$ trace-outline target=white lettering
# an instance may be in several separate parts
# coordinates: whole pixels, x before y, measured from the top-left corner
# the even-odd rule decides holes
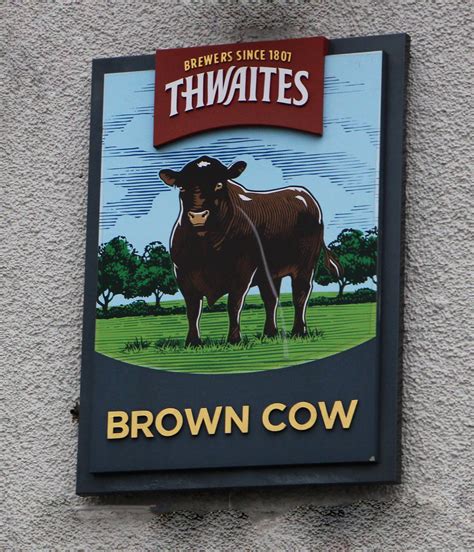
[[[197,85],[193,89],[192,84],[194,76],[186,77],[186,90],[182,91],[181,95],[186,101],[185,112],[189,111],[195,108],[199,108],[204,106],[204,73],[200,73],[196,75],[197,79]],[[193,106],[193,99],[195,95],[197,97],[197,101],[195,106]]]
[[[295,75],[295,79],[294,84],[301,94],[301,98],[299,100],[293,99],[293,105],[300,106],[305,105],[307,102],[309,97],[308,90],[302,82],[302,78],[308,79],[309,75],[308,71],[298,71]]]
[[[267,103],[271,101],[270,98],[270,93],[271,79],[273,75],[277,73],[277,69],[273,67],[260,67],[260,73],[264,73],[264,84],[262,97],[262,101]]]
[[[235,72],[233,78],[232,82],[231,87],[224,105],[229,105],[234,97],[236,91],[239,90],[239,102],[246,101],[246,79],[247,67],[241,67]]]
[[[247,101],[257,101],[257,95],[256,97],[257,87],[257,79],[258,67],[250,67],[250,76],[249,91],[249,95],[247,99]]]
[[[165,87],[165,91],[171,90],[170,111],[170,117],[178,114],[177,104],[178,94],[178,87],[182,85],[184,81],[182,78],[175,81],[168,83]]]
[[[243,66],[238,68],[232,66],[227,69],[222,69],[200,73],[176,80],[165,85],[165,90],[170,92],[170,118],[181,112],[179,97],[184,99],[184,112],[216,104],[230,105],[233,101],[246,102],[252,102],[261,101],[267,103],[274,101],[281,104],[299,106],[305,105],[309,99],[309,92],[303,81],[309,79],[309,71],[300,70],[294,74],[292,70],[287,68]],[[272,84],[274,75],[278,75],[278,81],[276,98],[271,98]],[[293,97],[295,90],[300,93],[298,98]]]
[[[210,71],[207,73],[208,77],[207,82],[207,106],[213,105],[215,103],[221,103],[224,101],[235,66],[231,66],[228,70],[224,82],[224,70],[220,69],[217,71]],[[215,81],[214,78],[214,74],[217,74]],[[217,101],[215,101],[216,94],[217,92]]]
[[[278,97],[277,102],[284,104],[291,105],[292,101],[290,98],[286,98],[285,93],[292,85],[292,82],[287,82],[286,79],[287,76],[292,76],[293,73],[291,69],[279,68],[278,73],[279,78],[278,81]]]

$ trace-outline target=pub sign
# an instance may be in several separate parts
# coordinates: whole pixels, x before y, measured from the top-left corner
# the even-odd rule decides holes
[[[408,38],[406,34],[331,40],[321,37],[157,50],[155,55],[93,60],[88,226],[77,492],[82,495],[140,491],[340,483],[398,482],[399,478],[399,343],[401,300],[401,238],[403,215],[403,131]]]

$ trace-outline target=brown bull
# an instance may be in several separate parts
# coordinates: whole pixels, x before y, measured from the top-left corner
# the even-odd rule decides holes
[[[242,160],[228,168],[215,159],[205,156],[188,164],[179,172],[167,169],[160,171],[160,177],[167,185],[179,187],[181,210],[172,232],[170,249],[178,284],[186,303],[189,326],[186,344],[197,345],[201,344],[199,326],[203,297],[212,305],[223,295],[228,294],[229,323],[228,340],[232,344],[240,341],[240,315],[246,294],[252,286],[258,286],[266,311],[264,334],[270,337],[277,334],[276,314],[281,281],[284,276],[291,276],[293,300],[295,310],[293,335],[306,336],[306,304],[311,293],[314,268],[321,252],[323,252],[326,268],[334,274],[339,274],[342,268],[324,245],[322,212],[318,203],[309,191],[301,187],[282,188],[264,192],[249,191],[234,181],[247,166]]]

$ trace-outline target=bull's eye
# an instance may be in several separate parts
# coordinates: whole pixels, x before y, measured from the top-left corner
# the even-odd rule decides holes
[[[217,183],[215,187],[215,191],[221,190],[223,188],[223,184],[220,182],[218,183]]]
[[[184,192],[186,190],[182,187],[178,187],[178,188],[180,192]]]

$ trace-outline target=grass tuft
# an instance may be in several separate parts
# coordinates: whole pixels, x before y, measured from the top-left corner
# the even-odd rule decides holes
[[[312,342],[319,340],[323,337],[324,332],[315,329],[308,331],[308,335],[303,337],[287,335],[283,331],[274,337],[268,337],[261,334],[254,334],[254,337],[243,336],[240,342],[235,344],[228,343],[225,337],[217,338],[208,337],[202,338],[202,344],[198,346],[185,346],[185,340],[173,338],[161,338],[155,341],[153,345],[155,351],[165,353],[183,351],[191,351],[196,354],[214,352],[229,351],[248,350],[261,343],[282,343],[286,340]],[[139,338],[135,338],[134,342],[130,342],[125,345],[125,351],[138,351],[148,348],[152,342]]]
[[[234,344],[228,343],[225,338],[215,338],[207,337],[202,339],[202,344],[194,347],[186,346],[184,339],[163,338],[155,341],[154,346],[158,352],[173,352],[181,350],[190,350],[198,354],[201,353],[205,353],[230,350],[245,350],[253,347],[253,342],[248,337],[244,336],[240,343]]]
[[[279,331],[277,335],[273,337],[268,337],[260,333],[254,334],[256,339],[261,343],[270,343],[281,342],[285,340],[298,341],[313,342],[323,338],[324,336],[324,332],[317,329],[307,329],[307,336],[295,336],[289,333],[283,331]]]
[[[143,339],[142,337],[138,338],[137,336],[133,341],[129,342],[126,343],[124,347],[124,352],[138,352],[146,349],[150,347],[151,343],[151,341]]]

